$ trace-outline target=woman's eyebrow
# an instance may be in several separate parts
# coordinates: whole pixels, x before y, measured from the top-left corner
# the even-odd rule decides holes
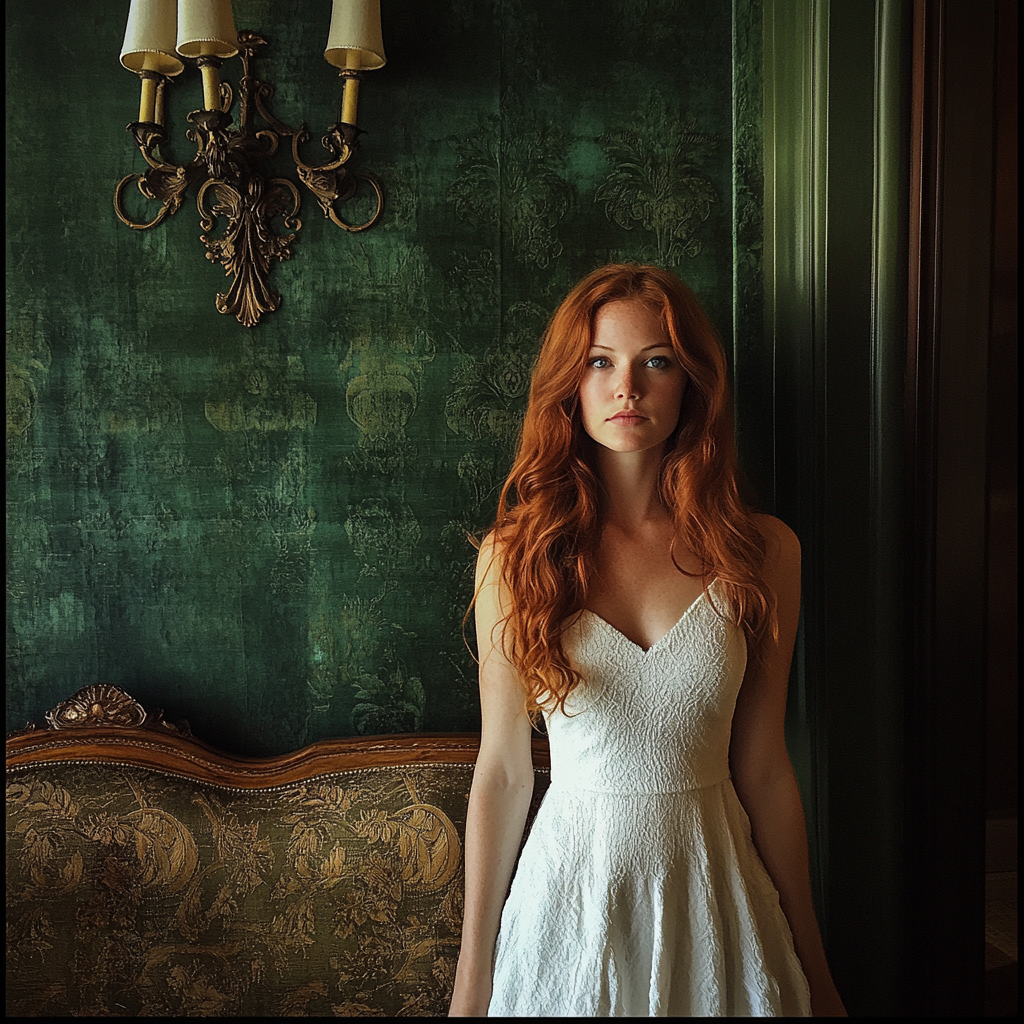
[[[671,344],[667,342],[663,343],[656,343],[645,347],[640,350],[642,352],[660,348],[666,348],[671,349]],[[607,351],[615,351],[613,348],[596,344],[591,344],[590,349],[599,349]]]

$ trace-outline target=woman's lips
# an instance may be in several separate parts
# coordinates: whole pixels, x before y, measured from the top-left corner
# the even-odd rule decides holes
[[[634,411],[624,411],[614,415],[609,421],[623,425],[634,425],[646,420],[646,417]]]

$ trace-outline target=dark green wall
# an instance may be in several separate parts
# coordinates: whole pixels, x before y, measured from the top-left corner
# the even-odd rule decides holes
[[[137,116],[138,81],[117,64],[128,4],[17,2],[7,3],[8,335],[8,728],[21,727],[82,685],[108,681],[190,723],[197,734],[226,749],[255,755],[288,751],[326,736],[413,730],[477,729],[475,667],[461,636],[474,554],[464,535],[488,525],[509,458],[544,319],[577,278],[607,260],[645,260],[672,266],[698,290],[733,353],[756,349],[760,339],[760,2],[711,0],[455,0],[434,4],[383,0],[386,65],[363,85],[359,118],[368,132],[357,163],[381,177],[388,196],[383,223],[362,235],[347,235],[325,220],[308,192],[293,258],[272,271],[282,308],[251,330],[213,308],[222,270],[206,260],[192,195],[175,218],[148,232],[131,231],[114,217],[113,184],[144,165],[123,126]],[[338,80],[323,58],[330,3],[235,0],[236,26],[259,30],[271,43],[257,70],[276,87],[275,114],[312,125],[306,160],[326,161],[317,139],[337,114]],[[199,105],[198,73],[190,67],[168,91],[172,159],[191,159],[185,112]],[[223,76],[236,84],[241,70],[233,60]]]

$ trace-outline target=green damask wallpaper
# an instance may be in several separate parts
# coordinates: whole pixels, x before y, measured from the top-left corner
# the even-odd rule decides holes
[[[179,214],[149,232],[131,231],[114,217],[114,183],[144,165],[123,125],[137,116],[139,83],[117,63],[129,3],[7,3],[7,154],[8,728],[19,727],[88,682],[113,682],[226,750],[255,755],[286,752],[326,736],[415,730],[460,731],[478,728],[475,667],[462,638],[475,554],[465,535],[488,526],[513,446],[540,331],[562,295],[588,270],[610,260],[652,261],[675,268],[700,294],[734,355],[760,339],[760,0],[446,0],[382,0],[387,66],[367,76],[359,104],[366,135],[355,164],[380,176],[388,199],[382,223],[353,236],[328,223],[307,191],[293,257],[271,272],[282,307],[251,330],[213,308],[223,272],[205,259],[192,192]],[[274,111],[284,121],[311,125],[306,160],[325,162],[318,139],[337,113],[338,78],[322,57],[330,14],[329,0],[234,0],[236,26],[258,30],[270,43],[258,73],[275,86]],[[169,89],[170,156],[182,163],[193,156],[184,114],[200,104],[198,73],[190,67]],[[241,70],[233,60],[222,76],[236,84]]]

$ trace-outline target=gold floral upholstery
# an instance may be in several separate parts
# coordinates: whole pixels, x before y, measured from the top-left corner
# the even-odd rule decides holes
[[[445,1014],[451,991],[461,928],[463,888],[461,844],[473,764],[425,763],[354,768],[280,786],[253,788],[229,787],[127,762],[56,761],[7,768],[7,1016],[296,1015],[396,1016]]]

